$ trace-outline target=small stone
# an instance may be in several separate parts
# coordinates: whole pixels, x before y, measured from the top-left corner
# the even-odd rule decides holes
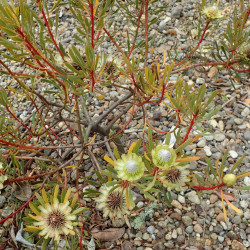
[[[154,226],[150,226],[147,228],[147,232],[151,234],[153,234],[155,230],[155,227]]]
[[[159,221],[158,224],[161,228],[166,228],[167,226],[167,222],[165,221]]]
[[[213,204],[214,203],[218,200],[218,196],[213,194],[210,196],[210,203]]]
[[[206,146],[206,140],[207,139],[203,138],[197,143],[197,147],[202,148]]]
[[[189,234],[191,234],[193,231],[193,226],[189,226],[184,230]]]
[[[139,209],[143,207],[144,205],[145,204],[141,201],[140,200],[137,204],[137,206]]]
[[[221,142],[225,140],[225,135],[221,133],[218,133],[214,135],[215,140],[219,142]]]
[[[188,216],[183,216],[182,218],[182,222],[187,226],[191,226],[192,224],[192,219]]]
[[[13,211],[14,210],[10,207],[8,206],[4,208],[3,208],[1,216],[4,218],[5,218],[10,215]]]
[[[196,204],[200,204],[200,200],[198,196],[195,191],[190,191],[192,192],[187,193],[187,196],[190,201]]]
[[[232,223],[234,224],[238,224],[237,225],[241,223],[241,217],[237,215],[238,216],[236,216],[232,219]]]
[[[6,198],[4,196],[0,195],[0,207],[1,209],[6,201]]]
[[[250,139],[250,130],[246,130],[243,135],[246,140],[249,141]]]
[[[159,112],[153,112],[153,119],[156,121],[160,121],[161,119],[161,112],[157,111]]]
[[[212,67],[209,71],[208,73],[208,77],[210,78],[214,78],[218,73],[218,69],[216,67]]]
[[[236,151],[232,150],[230,150],[229,153],[230,156],[235,159],[236,158],[238,157],[238,153]]]
[[[166,243],[164,243],[164,245],[166,248],[164,249],[174,249],[174,245],[173,241],[169,241]]]
[[[223,231],[223,227],[220,225],[216,225],[214,228],[214,232],[219,233]]]
[[[142,239],[147,240],[149,239],[149,234],[148,233],[144,233],[142,237]]]
[[[201,225],[199,224],[195,224],[194,227],[194,231],[197,233],[201,233],[199,234],[203,233],[203,229]]]
[[[212,233],[211,236],[211,237],[213,240],[217,240],[217,236],[218,237],[216,233]]]
[[[180,214],[178,213],[171,213],[170,218],[173,219],[180,221],[182,218]]]
[[[167,241],[171,240],[172,236],[170,234],[166,234],[165,237],[165,238]]]
[[[199,84],[204,84],[205,83],[205,79],[201,78],[197,78],[196,83]]]
[[[178,195],[178,201],[181,203],[185,203],[185,197],[181,195]]]
[[[206,239],[205,244],[205,246],[210,246],[211,244],[211,240],[210,239]]]
[[[181,210],[182,209],[182,205],[176,200],[174,200],[171,202],[171,206],[172,205],[177,208]]]
[[[243,117],[247,117],[250,113],[250,110],[247,106],[241,113],[241,114]]]
[[[237,125],[239,125],[243,123],[243,120],[239,118],[235,118],[234,121]]]
[[[245,209],[247,209],[248,205],[248,202],[246,200],[242,200],[241,202],[240,200],[240,206]]]
[[[214,128],[216,128],[218,124],[216,120],[214,119],[213,118],[210,122],[210,125]]]
[[[180,7],[175,7],[177,8],[173,8],[171,13],[171,17],[174,18],[180,18],[182,10],[182,8]]]
[[[162,242],[160,242],[156,243],[153,247],[153,250],[164,250],[165,248]],[[132,246],[131,249],[133,249]]]
[[[224,237],[220,236],[218,236],[218,240],[221,244],[224,240]]]
[[[174,229],[171,236],[172,236],[173,239],[176,239],[177,237],[177,231]]]
[[[224,217],[224,213],[220,213],[216,218],[217,221],[225,221]]]
[[[250,246],[250,242],[246,240],[243,240],[243,242],[244,246],[248,248]]]
[[[220,120],[218,124],[219,129],[222,131],[224,130],[224,125],[223,121]]]
[[[246,186],[250,186],[250,177],[248,176],[247,176],[244,178],[244,182]]]
[[[206,146],[205,145],[204,150],[206,154],[206,156],[211,156],[212,154],[211,150],[209,146]]]
[[[232,245],[232,250],[247,250],[245,246],[240,242],[236,240],[233,240]]]
[[[244,216],[247,220],[250,219],[250,211],[248,209],[245,213],[244,211]]]

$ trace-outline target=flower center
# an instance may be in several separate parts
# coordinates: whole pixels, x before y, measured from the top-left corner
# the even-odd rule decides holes
[[[112,192],[114,193],[110,193],[107,201],[109,207],[113,210],[117,209],[121,207],[121,203],[123,202],[123,196],[122,198],[121,193],[117,192]]]
[[[48,225],[52,227],[53,229],[57,229],[63,226],[65,222],[65,215],[59,211],[52,211],[49,215],[47,219]]]
[[[168,162],[171,158],[171,153],[167,150],[163,149],[158,152],[158,157],[161,161],[166,162]]]
[[[132,174],[137,172],[139,167],[136,161],[132,160],[129,160],[126,164],[126,169],[128,173]]]
[[[181,176],[181,171],[177,169],[172,169],[167,173],[166,177],[168,181],[172,183],[176,183],[178,180],[179,182],[179,180]]]

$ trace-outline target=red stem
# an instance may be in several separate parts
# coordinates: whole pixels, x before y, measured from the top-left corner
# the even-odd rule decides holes
[[[42,14],[46,25],[50,36],[57,50],[60,54],[63,59],[64,57],[64,56],[62,52],[58,46],[51,31],[49,24],[44,11],[42,6]],[[40,0],[37,0],[37,3],[40,3]]]
[[[195,120],[197,117],[199,113],[198,110],[193,116],[192,121],[191,119],[190,125],[188,129],[187,133],[181,144],[182,145],[187,139],[193,127]]]
[[[207,21],[207,22],[201,37],[198,43],[194,49],[193,49],[189,55],[179,62],[180,63],[175,64],[175,68],[176,67],[180,65],[193,55],[193,54],[197,49],[200,45],[203,40],[208,27],[210,23],[210,21]]]
[[[148,0],[145,0],[145,60],[144,64],[146,68],[147,65],[148,53]]]
[[[31,202],[36,195],[34,194],[33,194],[30,199],[26,202],[17,210],[13,213],[8,216],[2,220],[0,221],[0,225],[1,224],[7,220],[12,217],[20,211],[28,204]]]
[[[191,188],[203,190],[213,190],[221,187],[224,186],[224,183],[222,183],[216,186],[209,187],[197,186],[192,186]],[[186,186],[191,186],[188,184],[186,184]]]
[[[93,4],[89,1],[88,2],[90,8],[91,14],[90,19],[91,17],[91,43],[93,50],[95,45],[94,42],[94,8]]]

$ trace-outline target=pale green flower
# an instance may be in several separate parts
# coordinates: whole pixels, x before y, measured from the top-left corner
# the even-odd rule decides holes
[[[170,169],[163,173],[164,175],[161,179],[163,183],[164,186],[168,188],[168,190],[174,189],[178,191],[180,191],[182,186],[185,186],[185,183],[189,181],[187,177],[189,174],[189,170],[187,170],[185,169],[189,166],[182,167],[184,166],[174,166],[170,168]]]
[[[122,179],[122,180],[133,181],[140,179],[143,175],[144,173],[145,165],[143,162],[141,157],[134,153],[128,153],[127,155],[123,154],[121,157],[121,158],[114,162],[114,167],[117,171],[118,173],[118,177]]]
[[[177,156],[176,155],[175,151],[167,145],[161,144],[163,145],[159,145],[154,149],[153,149],[151,153],[153,162],[158,168],[165,169],[171,167],[175,162]]]
[[[219,10],[217,6],[216,5],[212,5],[214,6],[205,7],[202,12],[204,13],[209,20],[221,19],[224,18],[223,11]]]
[[[112,187],[108,187],[105,185],[100,188],[101,195],[97,198],[96,199],[97,204],[97,208],[103,210],[103,217],[110,217],[113,223],[117,224],[117,221],[121,220],[121,222],[124,222],[123,216],[130,213],[129,212],[126,203],[125,190],[124,193],[120,187],[116,189],[111,192],[110,191]]]

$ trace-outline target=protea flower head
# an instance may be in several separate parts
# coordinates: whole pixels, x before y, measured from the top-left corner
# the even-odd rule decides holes
[[[121,221],[120,226],[124,221],[123,216],[127,214],[129,214],[129,212],[128,208],[126,204],[126,199],[125,194],[120,187],[110,192],[110,191],[112,187],[108,187],[105,185],[100,188],[101,195],[97,198],[96,199],[97,204],[98,202],[97,208],[99,209],[103,209],[103,216],[106,217],[110,217],[114,225],[114,222],[117,226],[118,224],[116,223],[120,220]]]
[[[218,5],[219,7],[219,2],[218,0],[217,4],[213,4],[213,5],[208,7],[206,6],[204,7],[202,11],[206,16],[209,20],[221,19],[224,18],[223,12],[225,11],[219,10]]]
[[[177,157],[175,151],[167,145],[159,145],[154,149],[153,149],[151,153],[153,162],[157,167],[162,169],[166,169],[172,166],[174,163]]]
[[[231,186],[235,184],[237,180],[237,179],[236,175],[232,174],[226,174],[223,178],[223,183],[227,186]]]
[[[114,167],[117,171],[118,173],[118,177],[122,179],[122,180],[133,181],[140,179],[143,175],[144,173],[145,165],[141,157],[134,153],[128,153],[127,155],[123,154],[121,157],[121,158],[114,162]]]
[[[77,193],[73,198],[70,203],[69,198],[71,192],[71,188],[64,192],[62,192],[62,197],[58,197],[59,185],[57,185],[54,190],[54,193],[48,198],[46,193],[44,189],[42,191],[42,197],[38,194],[36,194],[38,201],[39,205],[35,205],[34,203],[29,203],[30,208],[35,215],[31,214],[28,214],[29,219],[28,220],[29,225],[23,230],[33,232],[38,232],[40,236],[44,236],[44,239],[53,238],[58,242],[59,242],[61,235],[75,235],[74,226],[78,226],[78,222],[76,222],[76,215],[80,213],[86,209],[82,207],[77,209]]]
[[[165,173],[164,171],[164,175],[161,179],[163,180],[163,185],[168,188],[168,190],[174,189],[178,191],[180,191],[181,187],[185,185],[186,182],[188,182],[188,178],[187,177],[190,171],[186,170],[187,166],[172,166],[168,171],[167,169]]]

